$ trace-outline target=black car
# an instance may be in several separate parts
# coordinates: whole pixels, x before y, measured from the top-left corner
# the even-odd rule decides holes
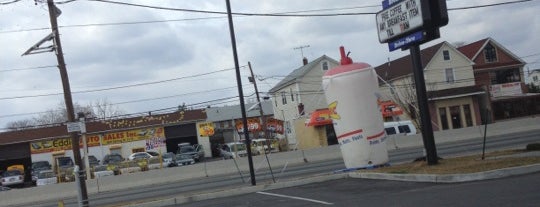
[[[100,162],[95,156],[91,155],[89,155],[88,158],[89,163],[90,167],[94,167],[100,164]]]
[[[31,170],[32,181],[35,182],[37,181],[37,177],[40,171],[47,170],[51,170],[52,168],[51,164],[47,161],[37,161],[32,163],[30,171]]]
[[[113,154],[107,154],[103,159],[103,165],[112,164],[116,164],[124,161],[124,159],[121,155],[116,153],[111,153]]]

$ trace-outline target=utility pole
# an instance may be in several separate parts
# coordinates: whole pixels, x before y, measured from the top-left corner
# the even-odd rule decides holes
[[[265,144],[267,145],[269,152],[271,149],[271,144],[268,140],[267,132],[266,127],[266,119],[264,116],[264,114],[257,86],[255,77],[254,76],[250,62],[248,62],[249,69],[251,74],[250,80],[254,85],[257,101],[259,108],[260,116],[262,120],[262,128],[264,135],[265,140]],[[263,150],[267,161],[272,178],[275,184],[275,179],[272,170],[266,151],[263,145]]]
[[[233,55],[235,66],[236,76],[240,102],[242,118],[243,122],[243,127],[245,138],[245,142],[247,150],[248,156],[248,161],[251,179],[251,183],[254,187],[256,185],[255,174],[253,164],[253,160],[251,150],[251,141],[249,135],[245,105],[242,87],[241,79],[240,74],[240,70],[237,52],[235,35],[230,2],[229,0],[226,0],[226,4],[228,17],[229,27],[231,40]]]
[[[54,40],[55,51],[62,82],[65,102],[68,122],[71,123],[75,121],[75,116],[70,87],[67,71],[65,63],[58,29],[57,18],[60,14],[60,10],[55,6],[53,0],[47,0],[48,7],[52,31],[54,37],[53,42]],[[74,176],[81,176],[84,171],[86,167],[82,164],[79,143],[79,139],[78,132],[70,132],[72,147],[75,163],[77,165],[83,169],[82,171]],[[82,206],[89,206],[88,197],[85,178],[84,180],[84,176],[80,181],[80,186],[79,187],[81,191]]]

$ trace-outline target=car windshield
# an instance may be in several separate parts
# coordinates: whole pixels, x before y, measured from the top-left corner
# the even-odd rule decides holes
[[[136,154],[132,157],[137,158],[148,158],[150,157],[146,154],[142,153],[137,153],[139,154]]]
[[[48,162],[46,161],[40,161],[32,163],[32,169],[45,169],[50,168],[50,166]]]
[[[195,152],[195,149],[191,146],[185,146],[180,148],[180,153],[186,153]]]
[[[92,162],[98,161],[96,160],[98,159],[94,156],[88,156],[88,160]]]
[[[108,162],[119,162],[123,161],[123,158],[119,155],[109,155],[108,158]]]
[[[21,172],[17,170],[10,170],[5,172],[4,171],[3,177],[16,176],[21,175]]]
[[[162,158],[166,159],[167,158],[172,158],[173,157],[172,153],[166,153],[162,155]]]

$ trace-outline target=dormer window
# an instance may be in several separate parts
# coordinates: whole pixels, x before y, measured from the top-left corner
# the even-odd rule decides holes
[[[485,46],[484,51],[484,52],[486,63],[496,62],[497,60],[497,56],[495,47],[494,47],[490,44],[489,44]]]
[[[322,69],[323,71],[327,71],[329,68],[328,63],[329,62],[326,61],[322,62]]]

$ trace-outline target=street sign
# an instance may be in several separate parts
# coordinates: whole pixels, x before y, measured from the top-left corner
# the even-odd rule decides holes
[[[421,0],[403,0],[405,1],[400,1],[393,4],[386,2],[390,6],[376,14],[377,29],[380,43],[385,43],[397,38],[407,35],[414,31],[422,29],[426,21],[430,21],[429,9],[424,9],[429,7],[429,5],[422,5],[423,3],[426,4],[427,1]]]
[[[79,122],[68,122],[67,125],[67,129],[68,133],[74,132],[78,132],[81,131],[81,126]]]
[[[424,32],[422,31],[418,31],[407,36],[394,41],[388,43],[389,51],[393,51],[400,48],[404,48],[414,43],[418,43],[424,40]]]

